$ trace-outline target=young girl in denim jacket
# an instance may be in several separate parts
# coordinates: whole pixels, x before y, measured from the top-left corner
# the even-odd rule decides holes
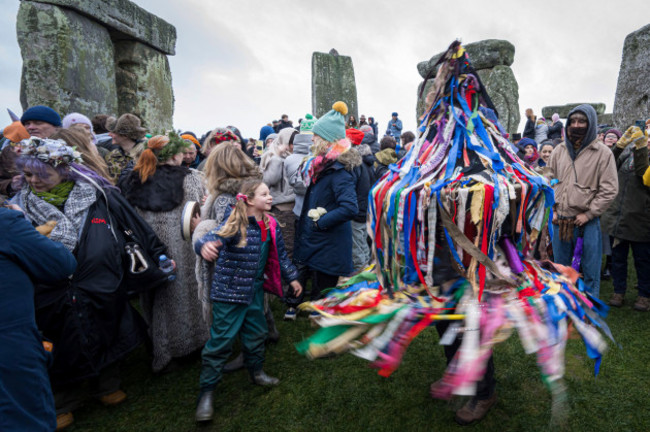
[[[280,228],[274,218],[267,214],[272,204],[272,197],[267,186],[258,180],[244,182],[235,205],[225,222],[221,226],[207,234],[195,243],[195,252],[208,261],[216,261],[210,295],[213,304],[210,337],[202,352],[202,367],[200,377],[200,395],[196,413],[196,421],[207,421],[213,418],[213,392],[223,373],[223,367],[231,353],[233,343],[239,333],[246,367],[254,384],[267,386],[279,384],[279,380],[266,374],[263,370],[265,343],[268,329],[264,315],[264,290],[282,297],[282,278],[289,283],[297,296],[303,290],[297,280],[297,270],[287,256]]]

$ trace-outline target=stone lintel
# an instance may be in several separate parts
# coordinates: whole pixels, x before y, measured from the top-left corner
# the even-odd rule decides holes
[[[175,55],[176,31],[174,26],[164,20],[140,7],[129,0],[20,0],[26,2],[48,4],[70,9],[87,16],[99,22],[111,30],[117,31],[144,43],[166,54]]]

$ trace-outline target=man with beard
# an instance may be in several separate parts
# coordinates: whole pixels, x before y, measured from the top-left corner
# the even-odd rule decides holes
[[[554,186],[555,194],[555,202],[553,210],[553,249],[555,262],[564,265],[571,265],[577,239],[582,237],[584,242],[581,261],[583,278],[589,292],[595,297],[599,296],[602,243],[599,218],[614,200],[618,192],[618,181],[615,161],[611,150],[597,140],[597,114],[591,105],[583,104],[570,111],[565,130],[566,140],[553,151],[548,165],[559,182]]]

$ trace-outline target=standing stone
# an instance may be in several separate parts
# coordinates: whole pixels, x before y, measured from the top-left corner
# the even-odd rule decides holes
[[[62,115],[72,112],[80,112],[90,117],[98,113],[117,113],[117,97],[115,80],[112,42],[107,29],[93,21],[73,11],[49,5],[32,2],[21,1],[17,21],[17,34],[23,60],[20,97],[21,103],[24,109],[39,104],[50,106]]]
[[[115,42],[115,68],[117,91],[119,98],[119,104],[118,109],[120,113],[132,113],[138,116],[150,132],[160,132],[172,128],[172,119],[174,104],[171,73],[166,55],[140,42],[129,40]]]
[[[418,97],[416,108],[417,116],[417,120],[418,118],[417,124],[419,124],[419,119],[424,113],[427,107],[426,100],[427,95],[433,87],[434,81],[433,79],[429,79],[425,85],[425,81],[422,81],[418,86],[418,96],[422,93],[422,97]],[[425,86],[424,91],[422,91],[422,87],[424,84]]]
[[[490,39],[464,45],[471,63],[484,86],[498,113],[500,122],[508,133],[516,133],[520,119],[518,100],[518,84],[510,66],[514,62],[515,47],[510,42],[503,40]],[[421,62],[417,65],[418,71],[423,78],[430,76],[427,86],[416,104],[416,111],[418,122],[426,108],[426,96],[435,76],[435,66],[438,60],[446,52],[442,52],[433,56],[430,60]],[[418,96],[423,85],[423,81],[418,88]]]
[[[637,120],[644,120],[650,117],[650,81],[647,74],[650,69],[650,24],[626,36],[624,44],[621,65],[618,79],[613,112],[615,125],[621,130],[625,130]]]
[[[318,52],[314,52],[312,58],[312,112],[316,117],[320,117],[332,109],[332,105],[337,101],[344,101],[348,107],[348,116],[353,115],[358,121],[358,114],[357,95],[354,71],[352,60],[349,56],[334,55]]]
[[[520,115],[518,101],[519,96],[518,91],[518,84],[511,68],[507,66],[499,65],[489,69],[478,70],[477,72],[484,86],[498,113],[499,121],[509,134],[517,131],[520,121]]]

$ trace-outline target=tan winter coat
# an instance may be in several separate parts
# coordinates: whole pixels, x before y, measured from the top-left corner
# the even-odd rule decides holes
[[[614,200],[618,192],[618,180],[615,160],[611,150],[595,139],[580,151],[573,161],[564,142],[557,146],[551,155],[548,166],[552,171],[554,177],[558,179],[558,183],[554,186],[555,196],[555,210],[559,216],[568,217],[574,217],[584,212],[590,220],[603,214]]]

